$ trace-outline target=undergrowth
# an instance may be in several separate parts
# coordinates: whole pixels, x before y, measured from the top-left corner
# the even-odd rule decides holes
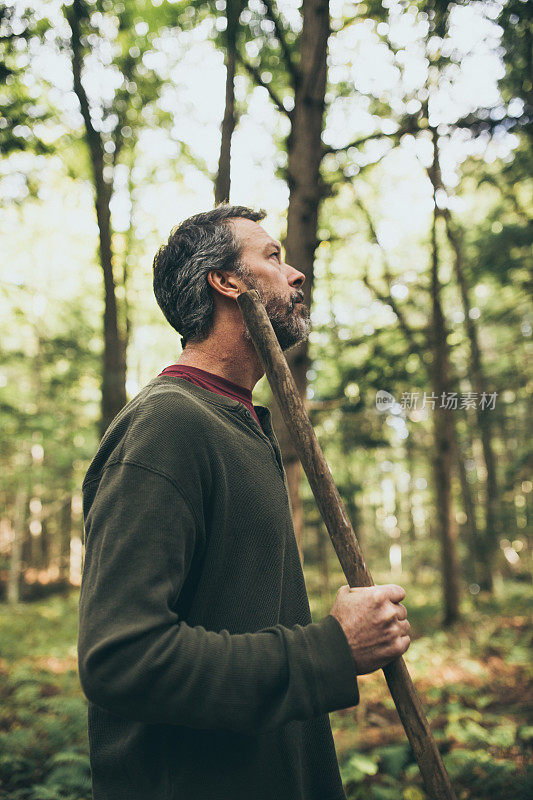
[[[423,589],[409,589],[406,601],[414,637],[406,658],[459,800],[529,800],[533,783],[529,763],[533,733],[531,714],[531,669],[529,659],[532,626],[530,617],[531,587],[511,584],[501,587],[495,599],[479,598],[464,605],[463,621],[447,632],[440,629],[437,602]],[[86,702],[79,685],[76,660],[77,594],[74,590],[68,598],[57,597],[12,608],[0,604],[0,638],[3,646],[0,661],[0,798],[4,800],[91,800],[87,734]],[[427,800],[418,770],[381,672],[358,678],[361,698],[358,707],[333,713],[331,717],[341,772],[349,800]],[[312,572],[308,582],[315,619],[328,612],[331,599],[314,593]]]

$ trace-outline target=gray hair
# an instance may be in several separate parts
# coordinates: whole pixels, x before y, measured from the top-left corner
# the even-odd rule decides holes
[[[188,341],[203,341],[210,333],[214,319],[214,302],[213,291],[206,279],[210,270],[223,270],[246,276],[246,269],[240,260],[242,248],[235,234],[233,226],[227,223],[230,219],[243,218],[258,222],[267,215],[263,210],[255,211],[247,207],[221,204],[212,210],[191,216],[172,230],[167,243],[159,248],[153,261],[153,287],[156,300],[168,322],[182,337],[181,341],[183,348]]]

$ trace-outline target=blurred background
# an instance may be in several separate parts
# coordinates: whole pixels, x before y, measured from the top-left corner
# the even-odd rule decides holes
[[[151,266],[156,249],[181,220],[224,200],[266,210],[265,229],[284,244],[285,260],[304,271],[312,324],[309,342],[287,355],[375,580],[405,585],[414,641],[406,657],[460,800],[530,797],[531,689],[531,553],[528,538],[532,521],[531,416],[533,307],[531,301],[532,6],[520,0],[468,1],[217,0],[0,2],[0,444],[3,464],[0,474],[0,787],[3,798],[90,800],[85,707],[76,672],[77,598],[83,559],[82,480],[102,433],[124,403],[180,354],[179,336],[167,325],[152,295]],[[331,716],[343,778],[349,800],[422,800],[427,796],[381,674],[360,679],[361,704]],[[314,619],[326,615],[344,578],[264,378],[254,392],[255,402],[271,404],[288,474],[295,523]]]

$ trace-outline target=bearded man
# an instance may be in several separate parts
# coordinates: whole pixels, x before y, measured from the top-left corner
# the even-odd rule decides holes
[[[79,666],[81,684],[89,700],[89,739],[94,800],[345,800],[327,712],[358,704],[357,676],[379,668],[406,651],[410,641],[402,588],[394,585],[356,589],[341,586],[330,614],[318,622],[312,622],[292,520],[282,459],[268,409],[252,403],[252,388],[264,373],[235,299],[248,288],[258,289],[283,349],[303,341],[309,333],[309,313],[302,301],[303,274],[282,260],[280,245],[259,224],[265,214],[244,207],[223,205],[190,218],[174,229],[154,259],[154,294],[166,318],[182,337],[183,351],[177,363],[156,377],[114,418],[84,479],[85,557],[80,599]]]

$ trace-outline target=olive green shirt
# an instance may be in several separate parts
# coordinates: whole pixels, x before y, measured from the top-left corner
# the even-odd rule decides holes
[[[358,694],[355,667],[344,632],[333,615],[313,624],[290,512],[285,472],[267,408],[256,406],[263,431],[242,404],[173,376],[157,376],[120,412],[107,431],[84,479],[85,556],[79,608],[79,674],[89,704],[88,723],[94,800],[344,800],[343,791],[327,712],[357,704]]]

